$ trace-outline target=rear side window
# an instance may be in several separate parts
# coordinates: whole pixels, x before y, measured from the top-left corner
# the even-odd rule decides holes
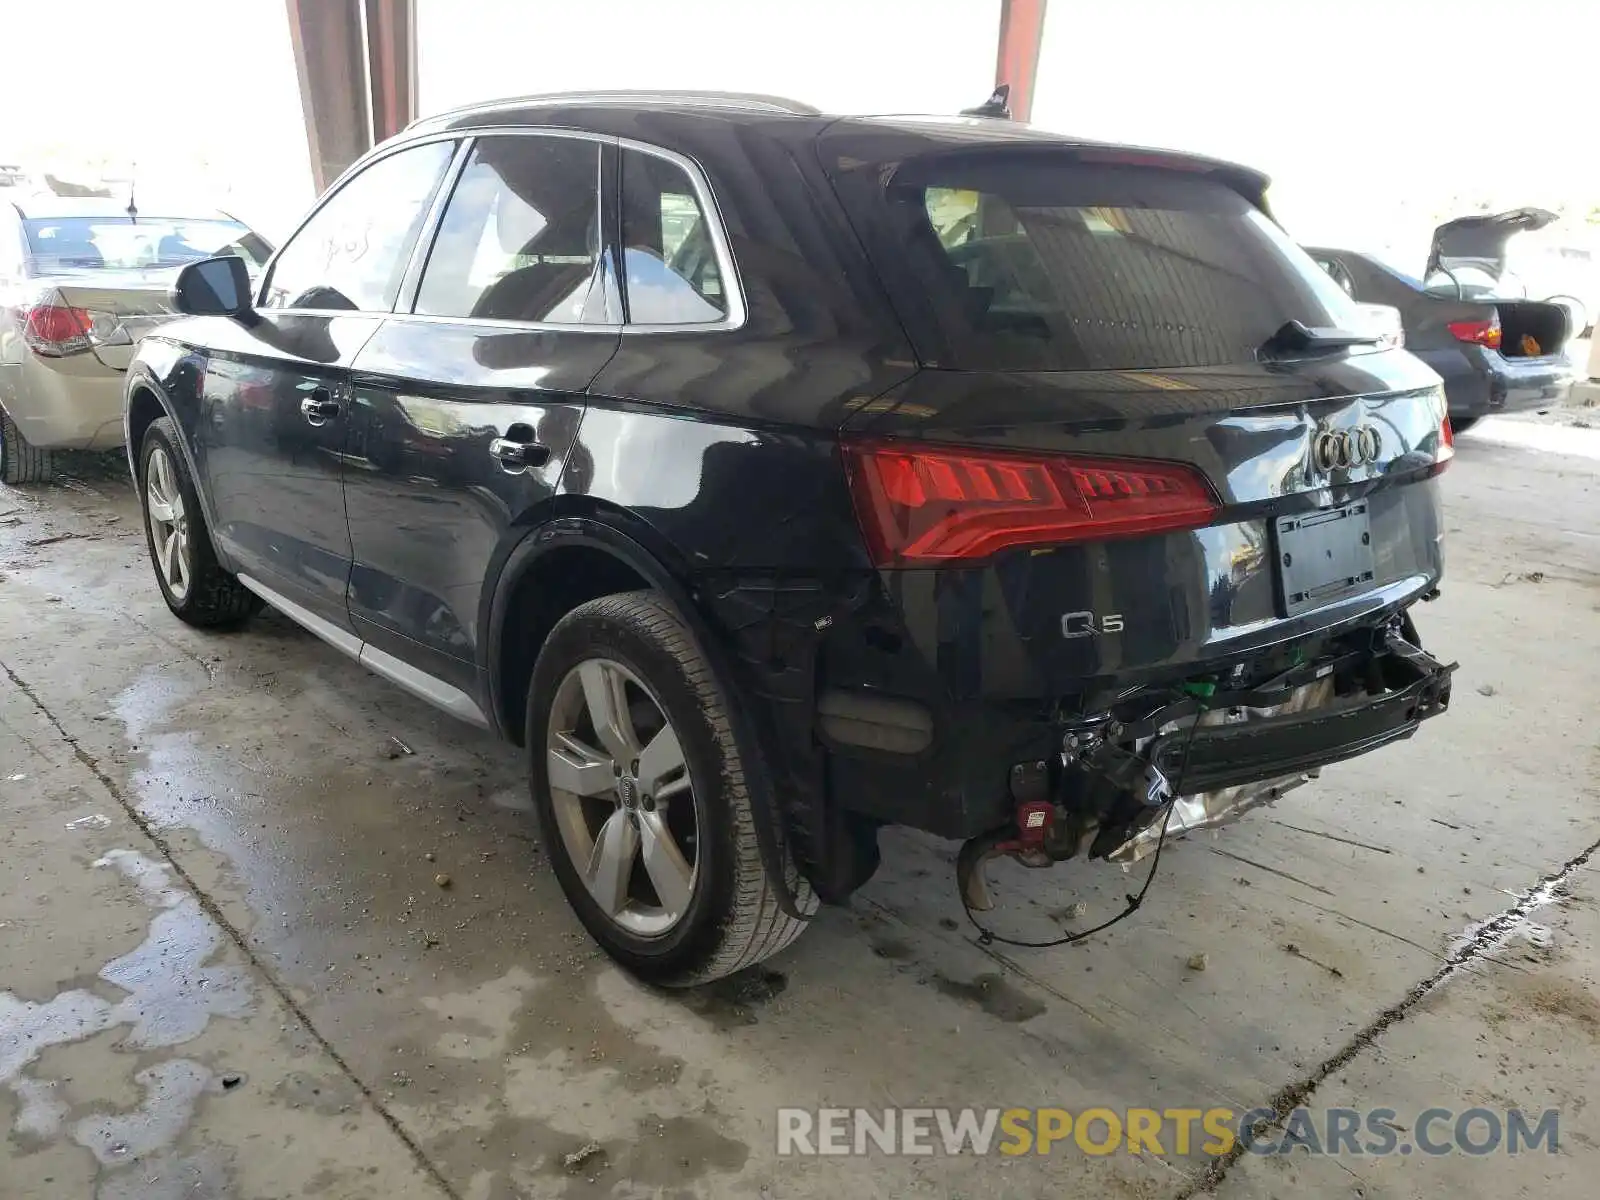
[[[403,150],[374,162],[344,184],[287,243],[272,268],[264,298],[264,307],[344,311],[353,310],[388,312],[394,307],[410,253],[456,146],[451,142],[431,142]]]
[[[609,313],[601,277],[599,198],[600,145],[592,141],[561,137],[487,137],[478,143],[448,202],[424,271],[414,311],[425,315],[562,324],[615,324],[621,319]]]
[[[1313,327],[1350,325],[1356,318],[1348,298],[1270,218],[1223,182],[1183,171],[997,155],[989,163],[968,157],[958,166],[912,163],[874,191],[878,213],[863,213],[863,188],[841,189],[854,215],[868,230],[873,254],[925,360],[949,367],[1003,370],[1087,370],[1209,366],[1252,361],[1258,347],[1291,318]]]
[[[726,291],[708,216],[686,171],[680,165],[659,156],[631,149],[622,152],[622,235],[629,322],[634,324],[657,325],[703,324],[720,321],[729,313]]]

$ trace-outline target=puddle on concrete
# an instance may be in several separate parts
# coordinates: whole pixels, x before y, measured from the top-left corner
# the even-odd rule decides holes
[[[158,910],[141,945],[103,965],[98,977],[126,994],[116,1002],[82,989],[67,990],[39,1003],[0,991],[0,1083],[18,1098],[14,1134],[44,1141],[59,1135],[68,1111],[56,1081],[31,1077],[26,1070],[49,1048],[85,1040],[108,1030],[127,1026],[118,1049],[153,1050],[177,1045],[199,1036],[213,1017],[243,1018],[254,1008],[252,979],[241,967],[206,964],[225,942],[222,933],[204,913],[195,897],[172,885],[170,868],[131,850],[114,850],[95,863],[96,870],[113,870],[135,885],[147,905]],[[75,1126],[73,1136],[105,1165],[131,1159],[171,1142],[192,1117],[194,1101],[209,1079],[209,1071],[184,1059],[155,1064],[134,1077],[147,1094],[135,1112],[89,1117]]]
[[[1553,934],[1549,926],[1533,921],[1531,915],[1544,907],[1565,902],[1569,898],[1565,880],[1557,877],[1528,892],[1512,894],[1516,902],[1510,912],[1502,912],[1469,924],[1451,940],[1448,950],[1449,957],[1453,959],[1480,942],[1487,941],[1485,949],[1496,948],[1521,939],[1541,950],[1552,946]]]
[[[210,1081],[212,1072],[199,1064],[183,1059],[172,1059],[138,1072],[133,1078],[145,1093],[142,1103],[131,1112],[93,1115],[80,1120],[73,1129],[73,1140],[90,1151],[101,1164],[108,1166],[143,1158],[174,1143],[191,1119],[196,1103]]]

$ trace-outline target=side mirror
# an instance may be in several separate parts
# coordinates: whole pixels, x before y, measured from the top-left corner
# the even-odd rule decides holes
[[[181,270],[171,290],[170,297],[174,310],[189,315],[218,315],[239,318],[252,312],[252,286],[244,259],[235,255],[225,255],[190,263]]]

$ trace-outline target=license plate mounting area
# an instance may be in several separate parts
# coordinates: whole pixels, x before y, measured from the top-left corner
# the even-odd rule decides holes
[[[1375,555],[1372,543],[1368,502],[1361,500],[1336,508],[1275,518],[1273,525],[1279,584],[1279,601],[1282,616],[1293,616],[1369,587],[1375,579]]]

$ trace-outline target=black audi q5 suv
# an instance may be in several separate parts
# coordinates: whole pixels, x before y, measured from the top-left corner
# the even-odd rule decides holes
[[[1405,737],[1448,704],[1450,670],[1421,651],[1410,608],[1436,593],[1442,566],[1438,475],[1454,453],[1438,377],[1409,354],[1366,332],[1349,299],[1272,220],[1259,173],[1216,160],[1056,137],[1000,118],[840,118],[772,97],[712,94],[594,94],[508,100],[432,116],[370,152],[330,189],[253,285],[235,257],[191,264],[173,289],[180,319],[145,339],[126,378],[126,432],[159,587],[174,614],[195,626],[234,626],[266,603],[401,687],[527,749],[530,786],[560,884],[593,937],[641,977],[682,985],[723,975],[777,952],[876,869],[880,828],[898,823],[962,841],[958,884],[970,910],[987,907],[986,861],[1139,860],[1167,836],[1223,823],[1338,761]]]

